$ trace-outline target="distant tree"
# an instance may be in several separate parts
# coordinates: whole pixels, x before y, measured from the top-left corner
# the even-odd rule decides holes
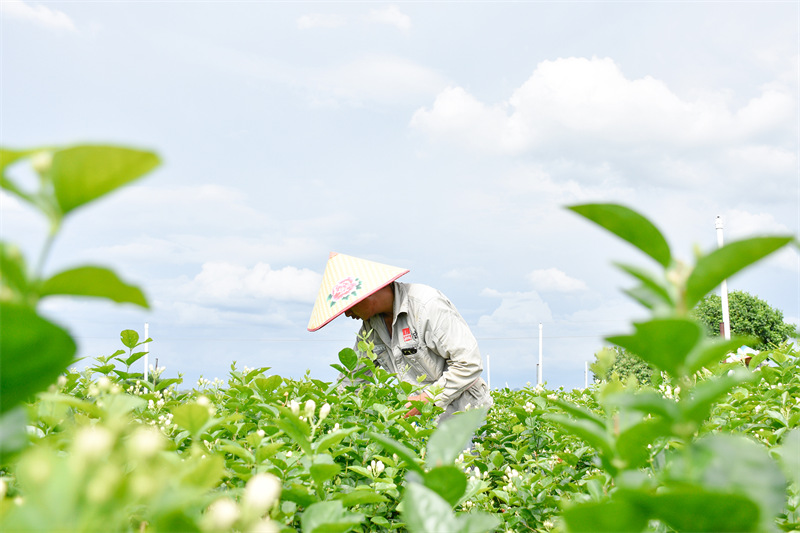
[[[788,338],[797,336],[797,330],[795,325],[784,322],[783,313],[779,310],[772,307],[766,302],[744,291],[733,291],[728,294],[730,325],[732,335],[747,335],[757,337],[761,341],[756,345],[750,347],[760,350],[767,349],[784,341]],[[721,298],[716,294],[710,294],[698,303],[693,313],[699,322],[705,326],[710,336],[719,336],[722,319]]]
[[[621,382],[626,382],[632,374],[640,385],[647,385],[651,384],[653,370],[644,360],[622,348],[617,347],[603,349],[605,350],[595,355],[597,361],[592,365],[592,369],[595,374],[595,380],[600,379],[613,379],[615,375]],[[612,354],[614,362],[609,365]]]

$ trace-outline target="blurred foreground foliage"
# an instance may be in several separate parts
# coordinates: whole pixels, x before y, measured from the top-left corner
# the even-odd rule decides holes
[[[479,533],[489,531],[790,531],[800,528],[800,355],[794,345],[782,344],[760,352],[747,367],[740,363],[721,363],[729,352],[753,339],[711,340],[689,312],[722,281],[793,241],[789,236],[761,237],[730,243],[688,265],[675,259],[661,232],[639,213],[615,204],[587,204],[570,208],[641,250],[657,267],[655,272],[636,266],[618,265],[639,283],[627,293],[651,312],[651,319],[633,324],[631,332],[606,338],[617,349],[636,354],[652,368],[651,384],[614,375],[585,390],[494,390],[495,405],[489,412],[469,411],[437,425],[440,408],[419,402],[420,417],[405,419],[407,397],[419,390],[373,365],[370,345],[339,353],[340,382],[283,378],[264,368],[238,370],[234,364],[226,382],[201,379],[193,388],[180,388],[182,377],[146,381],[130,368],[142,354],[133,350],[145,343],[133,329],[121,332],[122,348],[81,371],[68,369],[76,348],[69,332],[37,313],[38,301],[55,294],[96,297],[147,307],[143,293],[106,268],[88,265],[45,276],[43,264],[66,215],[154,168],[159,160],[153,153],[104,145],[0,151],[1,187],[37,208],[51,223],[41,256],[32,270],[15,245],[3,242],[0,251],[2,339],[0,345],[0,524],[4,531],[197,531],[308,532],[387,531]],[[24,191],[6,170],[21,161],[30,161],[41,182],[38,191]]]

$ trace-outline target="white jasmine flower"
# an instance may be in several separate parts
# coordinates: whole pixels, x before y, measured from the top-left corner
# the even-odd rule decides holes
[[[102,427],[92,426],[81,430],[76,436],[73,444],[76,455],[88,458],[96,458],[109,452],[113,446],[114,442],[114,438],[110,431]]]
[[[274,521],[268,519],[264,519],[255,524],[249,531],[248,533],[279,533],[280,530]]]
[[[209,507],[207,511],[206,518],[210,529],[216,531],[224,531],[229,530],[240,516],[240,511],[236,503],[230,498],[224,497],[213,502]]]
[[[259,473],[254,476],[246,483],[245,490],[242,500],[244,505],[260,514],[265,512],[278,500],[281,490],[281,483],[277,477],[271,474],[265,473]]]
[[[331,405],[326,402],[321,406],[319,414],[319,420],[321,421],[325,419],[329,414],[331,410]]]
[[[153,456],[163,449],[164,445],[164,440],[162,434],[156,430],[151,428],[141,427],[134,432],[128,441],[127,445],[130,455],[136,457],[147,458]]]
[[[309,399],[306,403],[304,413],[307,418],[312,418],[316,409],[316,404],[313,399]]]
[[[289,405],[290,409],[294,415],[299,415],[300,409],[299,403],[294,400],[290,400]]]

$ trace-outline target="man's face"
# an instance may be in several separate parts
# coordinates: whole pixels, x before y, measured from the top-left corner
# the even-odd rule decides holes
[[[359,320],[368,320],[379,312],[377,303],[378,299],[376,294],[372,294],[349,309],[345,311],[345,316]]]

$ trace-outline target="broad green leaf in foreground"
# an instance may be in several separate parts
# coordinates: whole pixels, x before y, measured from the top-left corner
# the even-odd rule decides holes
[[[46,280],[41,287],[40,296],[65,295],[94,297],[105,298],[118,303],[132,303],[145,308],[149,307],[145,297],[140,289],[124,282],[112,271],[103,267],[89,266],[83,266],[61,272]]]
[[[687,281],[685,301],[687,309],[692,308],[707,294],[729,277],[781,248],[792,241],[793,237],[783,236],[774,236],[772,237],[757,237],[729,243],[701,258],[697,262]]]
[[[0,370],[0,413],[4,413],[35,393],[41,391],[56,380],[58,376],[73,360],[77,347],[74,341],[67,331],[43,318],[30,308],[0,302]]]
[[[156,167],[161,162],[155,153],[123,147],[103,145],[82,145],[54,151],[49,175],[52,180],[56,198],[63,213],[67,213],[141,177]]]
[[[714,533],[732,531],[760,531],[758,526],[759,510],[757,505],[750,499],[743,495],[708,491],[692,488],[683,488],[651,496],[647,503],[653,515],[675,530],[681,532],[703,532]]]
[[[677,377],[687,374],[686,363],[686,358],[704,335],[702,327],[692,320],[677,318],[675,319],[658,319],[634,324],[636,331],[634,335],[606,337],[608,341],[624,348],[637,355],[656,368],[664,370]]]
[[[431,437],[426,452],[426,465],[429,469],[434,467],[452,464],[459,455],[464,451],[476,429],[482,424],[486,414],[486,408],[479,408],[456,414],[440,424],[437,430]]]
[[[643,531],[648,522],[649,517],[643,509],[629,502],[616,500],[618,501],[588,502],[568,507],[562,515],[570,532],[577,533],[635,532]]]
[[[437,467],[432,469],[424,475],[424,485],[436,492],[452,506],[456,505],[463,495],[467,486],[467,478],[458,466],[450,465]]]
[[[208,407],[197,403],[188,403],[182,405],[176,406],[172,411],[174,423],[180,427],[186,429],[195,437],[200,432],[211,417]]]
[[[666,268],[671,264],[671,253],[668,243],[662,234],[648,219],[636,212],[624,206],[615,204],[586,204],[571,206],[567,208],[597,224],[631,244],[654,259]]]
[[[406,489],[403,501],[403,517],[411,533],[451,532],[458,532],[458,522],[449,504],[434,491],[418,483],[409,483]]]

